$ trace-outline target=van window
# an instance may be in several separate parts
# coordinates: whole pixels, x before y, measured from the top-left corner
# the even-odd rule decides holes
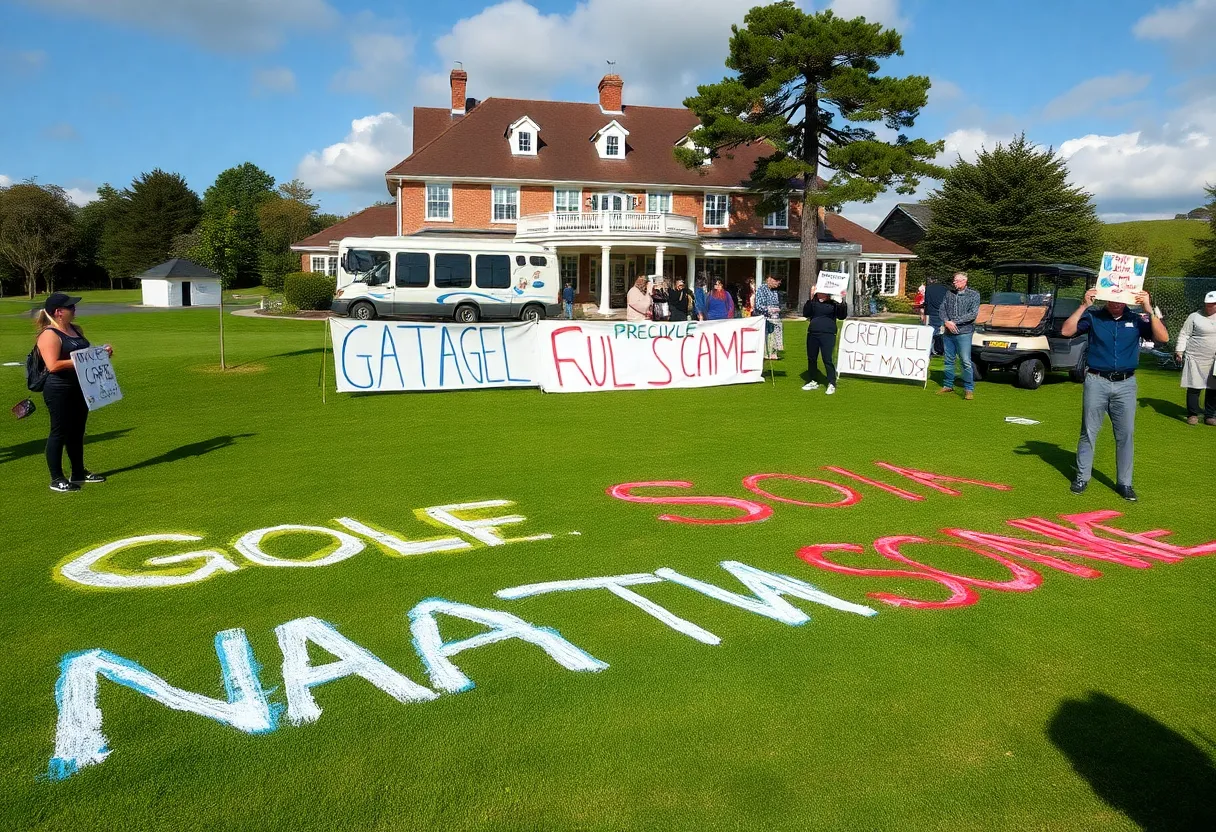
[[[510,288],[510,259],[508,255],[483,255],[477,255],[476,278],[476,283],[479,288],[492,289],[503,289]]]
[[[396,275],[395,282],[397,287],[424,288],[429,286],[430,280],[430,255],[426,253],[400,252],[396,256]]]
[[[546,257],[542,256],[530,256],[530,265],[535,266],[543,267],[547,265],[547,261]]]
[[[436,288],[469,288],[472,284],[472,257],[468,254],[435,254],[435,267],[434,284]]]
[[[363,282],[369,285],[380,285],[388,282],[389,274],[390,257],[388,251],[355,249],[349,249],[345,255],[342,265],[344,270],[353,277],[355,281]]]
[[[526,260],[525,256],[521,255],[517,255],[515,259],[517,266],[526,266]]]

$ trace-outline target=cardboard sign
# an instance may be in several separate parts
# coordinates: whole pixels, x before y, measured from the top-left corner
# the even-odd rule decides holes
[[[1110,252],[1104,252],[1097,280],[1097,299],[1131,304],[1135,303],[1135,294],[1142,291],[1149,258]]]
[[[93,411],[122,399],[122,395],[107,350],[103,347],[91,347],[70,353],[89,411]]]
[[[847,272],[833,272],[821,270],[818,274],[817,281],[813,293],[822,293],[843,298],[847,292],[850,276]]]
[[[895,324],[856,320],[848,320],[843,323],[839,341],[837,365],[841,373],[893,378],[926,382],[934,328],[927,326]]]
[[[650,321],[633,322],[547,321],[539,322],[538,367],[540,386],[546,392],[583,392],[704,387],[762,381],[765,321],[761,316],[726,320],[674,322]]]

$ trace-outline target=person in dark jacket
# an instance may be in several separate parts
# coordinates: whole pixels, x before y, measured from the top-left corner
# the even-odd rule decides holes
[[[826,391],[827,396],[834,394],[837,372],[833,360],[833,354],[837,330],[837,321],[846,319],[848,312],[847,303],[824,293],[816,292],[804,305],[803,314],[808,320],[807,349],[809,381],[802,389],[807,391],[818,389],[818,383],[813,379],[817,369],[817,355],[821,354],[828,383]]]
[[[670,320],[674,322],[681,322],[696,318],[695,299],[693,293],[688,290],[684,279],[677,279],[673,289],[668,294]]]
[[[947,286],[935,277],[930,277],[924,293],[923,309],[921,313],[921,323],[932,327],[934,332],[932,342],[932,355],[937,356],[943,355],[944,351],[942,336],[942,329],[943,323],[940,316],[941,306],[948,291]]]
[[[88,471],[84,466],[83,453],[84,436],[89,412],[71,355],[73,351],[87,348],[91,345],[74,322],[76,305],[81,299],[58,292],[49,295],[36,319],[38,329],[37,346],[49,374],[43,389],[43,396],[50,418],[50,432],[46,447],[46,457],[51,479],[50,489],[59,492],[79,491],[82,483],[105,483],[105,477]],[[71,464],[71,479],[64,476],[62,458],[65,448]],[[106,344],[105,349],[112,355],[112,349]]]

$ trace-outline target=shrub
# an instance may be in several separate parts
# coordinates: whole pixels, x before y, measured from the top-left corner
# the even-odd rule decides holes
[[[285,275],[270,273],[264,273],[262,277],[262,285],[272,292],[282,292],[284,285]]]
[[[912,300],[904,296],[896,295],[879,297],[880,302],[889,313],[904,314],[912,313],[914,310]]]
[[[284,283],[285,303],[307,310],[329,310],[336,288],[336,278],[316,273],[293,273],[285,276]]]

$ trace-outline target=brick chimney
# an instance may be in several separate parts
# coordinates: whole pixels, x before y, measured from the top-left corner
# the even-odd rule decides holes
[[[602,111],[606,113],[618,114],[622,113],[622,101],[623,81],[619,75],[612,73],[604,76],[598,85],[599,103]]]
[[[467,72],[460,68],[453,68],[450,74],[451,98],[451,114],[456,115],[463,115],[466,111]]]

